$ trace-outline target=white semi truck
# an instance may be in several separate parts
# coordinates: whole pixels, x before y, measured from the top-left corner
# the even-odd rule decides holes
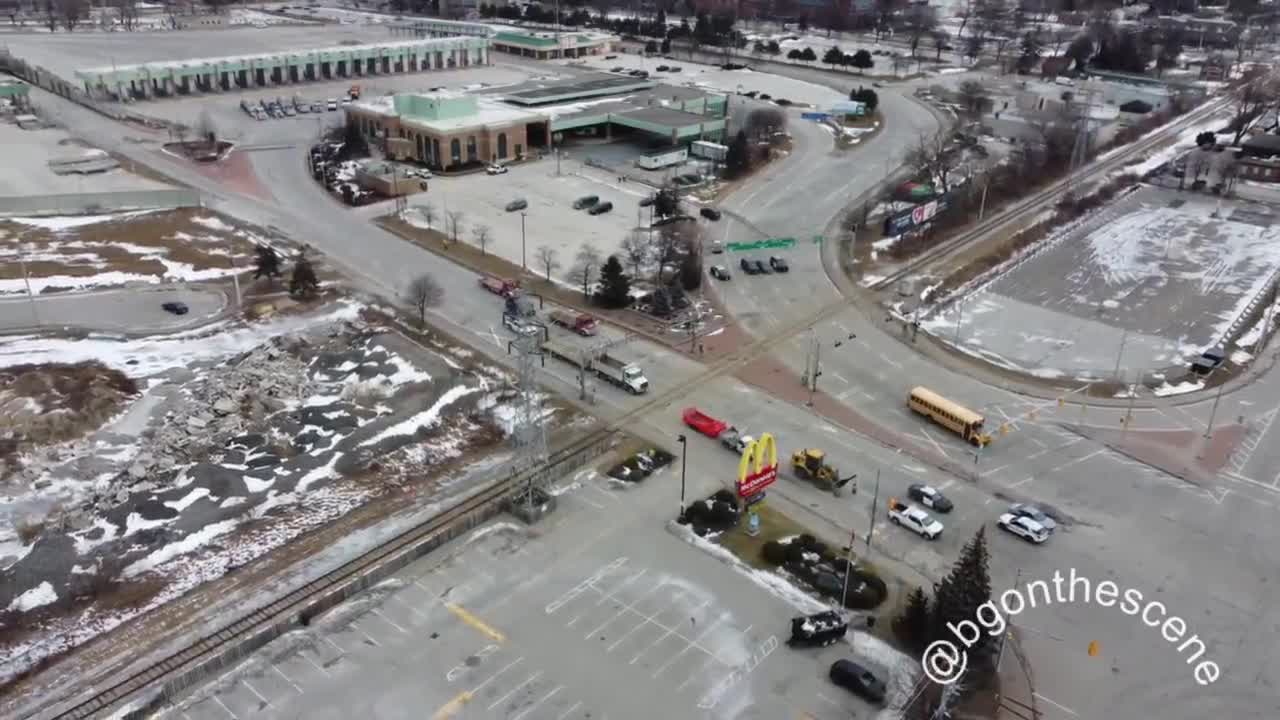
[[[585,371],[594,373],[606,381],[637,395],[647,393],[648,382],[639,366],[608,354],[604,353],[594,357],[582,349],[564,342],[549,341],[544,343],[542,347],[543,352]]]

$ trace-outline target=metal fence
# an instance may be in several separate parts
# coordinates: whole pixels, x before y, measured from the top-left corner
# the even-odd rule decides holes
[[[169,209],[201,206],[201,196],[199,191],[190,189],[159,189],[132,191],[75,193],[67,194],[0,197],[0,216],[66,215],[146,209]]]

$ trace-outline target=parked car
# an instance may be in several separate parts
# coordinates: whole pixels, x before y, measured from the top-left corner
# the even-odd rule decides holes
[[[702,207],[700,213],[703,217],[713,221],[717,221],[720,220],[722,215],[720,211],[714,208],[708,207]]]
[[[829,673],[830,680],[835,684],[848,690],[874,703],[883,703],[886,692],[886,684],[866,668],[850,660],[841,659],[832,664]]]
[[[761,93],[758,95],[758,99],[763,100],[771,100],[772,98],[771,94],[765,93]]]
[[[783,98],[776,98],[772,101],[776,104],[780,106],[789,106],[793,104],[789,99]]]
[[[295,105],[296,111],[300,114],[305,114],[310,112],[311,106],[306,103],[299,103]]]
[[[656,71],[661,72],[665,72],[669,70],[669,66],[665,65],[661,65],[657,66]]]
[[[679,66],[670,66],[668,70],[668,72],[675,73],[679,73],[683,69]]]
[[[1056,522],[1039,508],[1030,504],[1017,503],[1010,506],[1009,513],[1016,516],[1029,518],[1037,523],[1050,533],[1056,531]]]
[[[791,635],[787,642],[788,646],[795,647],[801,646],[816,647],[824,647],[832,645],[846,635],[848,627],[846,620],[839,614],[833,611],[825,611],[811,615],[793,618],[791,622]]]
[[[712,265],[709,271],[710,275],[715,279],[723,281],[727,281],[731,279],[730,271],[725,266],[719,265]]]
[[[653,206],[657,199],[653,196],[649,196],[642,199],[638,202],[639,207],[646,207]]]
[[[337,111],[339,107],[338,100],[332,98],[327,101],[327,107],[328,111]]]
[[[589,195],[578,198],[572,205],[573,209],[578,210],[590,208],[599,203],[599,197],[594,195]]]
[[[324,112],[325,108],[324,103],[318,101],[311,104],[311,112],[316,113]]]
[[[724,250],[724,243],[720,240],[713,240],[711,244],[711,250],[712,254],[723,254]]]
[[[953,508],[953,503],[939,491],[931,486],[921,483],[916,483],[909,486],[908,491],[908,497],[917,502],[938,512],[949,513]]]
[[[1035,544],[1043,544],[1049,537],[1050,533],[1044,526],[1028,517],[1015,515],[1011,513],[1006,513],[1001,515],[997,522],[998,526],[1002,529]]]
[[[746,274],[751,275],[757,274],[760,272],[757,268],[757,261],[745,257],[740,260],[740,267]]]
[[[283,110],[285,117],[292,117],[296,116],[297,112],[293,106],[284,106]]]
[[[188,306],[182,302],[172,301],[168,302],[162,303],[162,309],[172,314],[179,315],[186,315],[189,311]]]
[[[516,199],[510,202],[504,207],[507,212],[514,212],[526,209],[528,206],[527,200],[520,198],[521,199]]]
[[[769,259],[769,265],[771,269],[779,273],[784,273],[789,272],[789,266],[785,259],[779,256],[771,256]]]
[[[591,207],[587,212],[591,215],[598,215],[606,213],[612,210],[613,206],[611,202],[606,201],[598,203]]]
[[[757,259],[753,261],[754,265],[756,269],[759,274],[771,274],[772,272],[769,266],[765,264],[765,262]]]
[[[759,92],[760,91],[753,90],[747,91],[743,93],[744,96],[750,98],[756,98]]]
[[[496,164],[490,164],[486,169],[486,173],[490,175],[496,175],[505,174],[509,171],[506,165]]]
[[[611,72],[618,73],[622,73],[626,71],[625,67],[620,66],[616,66],[611,69]]]

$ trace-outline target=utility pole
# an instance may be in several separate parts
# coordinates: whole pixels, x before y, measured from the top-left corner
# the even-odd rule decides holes
[[[526,213],[522,211],[520,212],[521,222],[522,254],[522,270],[527,273],[526,237],[525,228],[525,223]]]
[[[681,464],[681,483],[679,513],[676,521],[681,523],[685,522],[686,516],[685,499],[686,483],[685,485],[686,473],[687,445],[687,438],[684,434],[680,434],[677,441],[682,445]]]
[[[1136,395],[1136,383],[1129,384],[1129,401],[1124,420],[1121,440],[1123,443],[1132,420],[1132,412]]]
[[[1223,383],[1219,385],[1219,389],[1215,396],[1206,430],[1203,436],[1206,439],[1211,439],[1214,424],[1220,400],[1226,385],[1225,381]]]
[[[1000,667],[1005,648],[1005,645],[1011,632],[1010,628],[1006,627],[1005,632],[1002,637],[997,656],[996,671],[998,677]],[[1021,572],[1021,568],[1017,568],[1016,573],[1014,587],[1016,589],[1020,582]]]
[[[35,326],[39,327],[41,324],[37,308],[36,299],[32,289],[25,259],[25,254],[20,260],[21,269],[30,304]]]
[[[809,407],[813,407],[813,399],[816,392],[818,378],[821,374],[820,365],[820,343],[815,331],[811,336],[811,359],[812,365],[808,370],[807,375],[809,394],[807,404]]]
[[[843,613],[847,608],[847,592],[851,567],[852,567],[853,548],[856,541],[856,531],[851,530],[850,544],[847,550],[845,572],[841,600],[841,612]]]
[[[869,554],[877,513],[879,485],[880,483],[880,470],[877,468],[876,476],[876,480],[871,511],[870,524],[866,539],[866,552]]]
[[[1120,379],[1120,369],[1124,347],[1127,341],[1127,327],[1122,332],[1122,336],[1118,352],[1114,372],[1113,370],[1113,375],[1117,380]]]

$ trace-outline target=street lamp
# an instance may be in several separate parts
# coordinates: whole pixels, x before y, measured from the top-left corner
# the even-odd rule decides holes
[[[685,508],[686,471],[687,445],[687,438],[684,434],[680,434],[677,441],[682,445],[681,466],[681,484],[679,513],[677,521],[682,524],[687,523]]]
[[[522,270],[527,273],[526,243],[525,224],[526,212],[520,212],[521,222],[522,254]]]

